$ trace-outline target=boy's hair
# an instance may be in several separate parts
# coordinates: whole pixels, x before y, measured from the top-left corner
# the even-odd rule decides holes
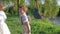
[[[21,8],[22,8],[22,6],[18,7]]]
[[[19,9],[21,9],[21,8],[25,11],[27,11],[28,8],[25,6],[20,6]]]
[[[28,9],[25,5],[23,8],[24,11],[27,11]]]
[[[18,7],[21,8],[23,8],[23,6]]]

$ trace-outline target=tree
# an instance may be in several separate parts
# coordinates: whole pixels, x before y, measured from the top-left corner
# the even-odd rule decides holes
[[[18,10],[17,12],[18,8],[18,4],[17,0],[3,0],[3,2],[5,9],[6,13],[11,15],[14,14],[18,14]]]
[[[12,0],[14,3],[14,8],[15,10],[18,9],[18,4],[17,0]]]
[[[40,18],[41,17],[40,15],[41,15],[41,12],[42,12],[41,9],[42,8],[41,0],[30,0],[30,6],[31,6],[31,8],[33,8],[33,11],[35,16],[36,15],[36,18]],[[40,16],[40,17],[39,17]]]
[[[56,17],[59,11],[58,5],[57,4],[57,0],[45,0],[44,9],[44,15],[49,17],[54,18]]]
[[[26,4],[25,5],[25,0],[19,0],[19,6],[25,6]]]
[[[44,15],[50,17],[51,17],[52,13],[51,15],[52,10],[51,1],[49,0],[45,0],[44,7]]]
[[[56,17],[59,11],[59,8],[57,4],[57,0],[52,0],[52,16],[53,18]]]

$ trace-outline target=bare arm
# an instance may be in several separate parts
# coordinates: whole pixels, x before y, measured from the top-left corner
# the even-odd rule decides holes
[[[28,21],[27,23],[26,21],[26,25],[28,29],[28,34],[30,32],[29,27]]]

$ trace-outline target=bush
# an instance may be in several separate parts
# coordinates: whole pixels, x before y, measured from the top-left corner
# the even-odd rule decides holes
[[[48,19],[45,19],[47,21],[37,20],[37,19],[32,20],[32,23],[31,23],[31,32],[32,32],[32,34],[59,34],[60,33],[60,29],[57,29],[57,27],[52,24],[51,23]],[[58,27],[59,28],[59,27]]]

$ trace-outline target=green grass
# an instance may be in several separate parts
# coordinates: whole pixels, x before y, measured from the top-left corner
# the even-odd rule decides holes
[[[11,34],[21,34],[22,31],[21,28],[19,21],[19,17],[15,16],[16,17],[12,16],[10,17],[8,17],[6,22],[11,32]]]
[[[44,19],[43,21],[39,19],[31,19],[30,26],[31,24],[31,30],[32,34],[60,34],[60,26],[55,25],[51,24],[51,23],[48,19]],[[11,34],[22,34],[22,31],[19,20],[19,17],[15,16],[12,16],[8,17],[6,22],[11,32]]]
[[[55,25],[51,24],[52,23],[48,20],[50,19],[44,19],[43,21],[39,19],[38,21],[38,19],[34,19],[33,21],[32,19],[31,28],[32,34],[60,34],[60,26]]]

